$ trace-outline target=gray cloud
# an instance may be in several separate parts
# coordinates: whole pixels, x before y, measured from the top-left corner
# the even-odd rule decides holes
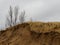
[[[20,7],[20,10],[25,10],[26,12],[27,17],[26,20],[28,17],[28,21],[29,20],[31,16],[34,21],[48,21],[46,22],[51,21],[60,21],[60,0],[0,0],[0,25],[4,25],[5,23],[5,17],[8,13],[9,7],[11,4],[13,7],[17,5]]]

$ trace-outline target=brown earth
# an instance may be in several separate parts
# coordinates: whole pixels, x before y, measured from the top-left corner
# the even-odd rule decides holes
[[[1,31],[0,32],[0,45],[60,45],[60,22],[50,22],[46,23],[40,22],[29,22],[27,23],[19,24],[15,26],[5,29],[7,30]]]

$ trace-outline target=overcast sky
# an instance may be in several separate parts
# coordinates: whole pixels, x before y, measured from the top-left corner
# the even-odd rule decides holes
[[[20,11],[25,10],[26,14],[27,18],[26,16],[26,19],[30,20],[31,17],[33,19],[31,20],[38,21],[47,21],[47,22],[51,21],[49,22],[54,21],[60,21],[60,0],[0,0],[0,28],[3,27],[4,23],[5,25],[5,19],[6,15],[8,15],[9,6],[11,5],[12,7],[19,6],[20,10]]]

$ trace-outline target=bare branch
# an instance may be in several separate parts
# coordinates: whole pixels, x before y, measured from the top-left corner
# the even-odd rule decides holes
[[[13,20],[12,17],[13,19],[13,13],[11,5],[10,7],[9,14],[10,18],[9,22],[12,24]],[[11,26],[12,26],[12,25],[11,25]]]

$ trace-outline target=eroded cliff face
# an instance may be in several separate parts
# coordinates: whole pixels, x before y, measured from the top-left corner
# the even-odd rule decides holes
[[[39,23],[39,25],[35,23],[35,26],[34,26],[34,23],[31,23],[29,24],[29,23],[23,23],[23,24],[20,24],[13,27],[9,28],[4,31],[0,31],[0,45],[60,45],[60,33],[56,31],[54,31],[54,30],[58,30],[59,28],[58,27],[60,26],[58,24],[55,24],[55,25],[53,24],[52,25],[49,23],[49,24],[46,23],[43,24],[43,23]],[[51,31],[49,30],[49,31],[46,31],[46,30],[48,30],[48,29],[44,29],[44,30],[40,28],[47,28],[48,27],[48,25],[51,25],[50,27],[51,27]],[[40,29],[44,31],[39,31]],[[46,27],[43,26],[47,25]],[[57,25],[57,27],[55,25]],[[52,28],[51,26],[53,26]],[[44,30],[45,30],[45,33]],[[37,26],[35,27],[35,26]],[[39,30],[38,29],[39,28]],[[54,26],[53,25],[54,25]],[[39,26],[40,26],[40,27]],[[54,28],[55,27],[55,28]],[[37,28],[37,29],[36,29]],[[53,30],[53,31],[52,31]]]

